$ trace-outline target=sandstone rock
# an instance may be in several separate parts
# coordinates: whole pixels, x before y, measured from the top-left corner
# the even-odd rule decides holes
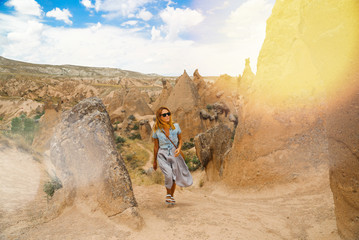
[[[50,145],[51,137],[52,137],[55,130],[55,128],[60,121],[61,119],[61,111],[58,111],[56,106],[53,106],[52,108],[48,106],[45,111],[44,115],[41,118],[39,122],[39,129],[36,133],[33,140],[32,147],[40,151],[44,151],[50,149]]]
[[[213,107],[215,111],[217,114],[221,114],[225,113],[226,118],[227,116],[227,115],[230,111],[229,107],[223,102],[217,102],[213,104]]]
[[[139,129],[142,141],[143,140],[150,140],[150,139],[152,135],[152,130],[148,120],[141,120],[139,123]]]
[[[162,84],[163,88],[161,93],[160,95],[153,104],[152,107],[152,109],[154,112],[162,106],[166,106],[168,97],[169,97],[171,93],[173,88],[172,88],[171,84],[167,81],[163,79],[162,80]]]
[[[166,103],[168,108],[172,111],[176,112],[178,108],[182,108],[186,111],[191,110],[194,106],[198,106],[200,102],[200,99],[196,87],[191,79],[186,72],[185,70],[184,72],[178,79],[177,83],[171,92],[171,93]]]
[[[151,115],[154,113],[153,112],[150,108],[146,102],[141,96],[141,95],[140,91],[136,88],[132,88],[127,94],[124,99],[123,105],[123,109],[125,109],[128,115],[134,114],[138,114],[142,116],[145,115]]]
[[[165,105],[171,110],[172,114],[172,119],[178,122],[182,130],[182,136],[185,141],[193,137],[197,134],[204,131],[205,129],[204,123],[202,121],[199,114],[200,110],[203,106],[200,99],[196,86],[186,72],[186,71],[177,79],[178,80],[171,93]]]
[[[195,143],[196,153],[198,158],[201,162],[202,166],[205,167],[207,176],[209,180],[218,180],[222,178],[223,172],[223,161],[225,153],[231,148],[231,130],[226,126],[221,124],[203,133],[198,134],[194,139]]]
[[[359,129],[358,125],[359,107],[359,94],[354,94],[349,101],[342,102],[335,110],[329,113],[326,120],[327,124],[327,129],[329,137],[328,147],[330,155],[330,181],[334,199],[338,230],[343,239],[358,239],[359,235],[359,147]],[[356,92],[359,93],[359,79],[357,79],[355,84]]]
[[[141,96],[148,105],[151,101],[151,99],[148,93],[149,92],[141,91]]]
[[[250,65],[250,60],[249,58],[245,60],[245,67],[241,78],[239,82],[239,92],[244,96],[246,96],[251,93],[251,87],[253,82],[255,78],[255,74],[252,71]]]
[[[330,177],[339,234],[345,239],[358,239],[359,234],[358,193],[358,140],[357,136],[358,122],[358,82],[359,50],[358,46],[359,26],[359,4],[357,0],[339,1],[315,1],[300,0],[296,1],[277,1],[267,22],[266,37],[259,55],[256,75],[250,86],[253,91],[249,91],[245,101],[243,123],[238,125],[232,149],[225,161],[224,174],[225,182],[230,185],[248,187],[276,185],[299,181],[317,180],[316,189],[327,186],[328,160],[330,160]]]
[[[90,98],[82,101],[78,104],[70,111],[64,112],[61,122],[56,129],[56,131],[51,143],[51,160],[57,170],[57,174],[62,183],[63,188],[55,193],[53,203],[53,207],[56,212],[60,214],[63,208],[80,202],[84,203],[90,207],[92,211],[99,210],[103,211],[107,216],[112,217],[119,215],[129,209],[136,209],[137,205],[133,192],[130,178],[121,156],[118,155],[114,141],[114,137],[109,117],[103,104],[98,98]],[[137,221],[141,222],[141,218]]]
[[[193,74],[193,81],[197,89],[199,95],[201,96],[202,94],[206,89],[206,83],[201,75],[199,73],[197,68]]]
[[[236,115],[230,114],[228,118],[229,118],[229,121],[233,122],[236,126],[238,123],[238,117]]]
[[[216,96],[218,98],[220,98],[224,93],[224,91],[221,91],[217,93]]]
[[[210,115],[206,110],[202,109],[201,108],[200,113],[201,118],[205,120],[210,118]]]

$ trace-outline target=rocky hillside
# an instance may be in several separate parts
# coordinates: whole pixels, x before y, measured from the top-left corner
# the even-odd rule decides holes
[[[87,82],[106,83],[121,83],[121,81],[138,81],[138,83],[146,84],[152,83],[157,80],[161,79],[161,76],[156,74],[144,74],[132,71],[128,71],[114,68],[108,68],[88,67],[68,65],[50,65],[34,64],[7,59],[0,56],[0,79],[5,79],[22,75],[22,76],[35,77],[38,79],[45,79],[49,78],[60,79],[70,78]]]

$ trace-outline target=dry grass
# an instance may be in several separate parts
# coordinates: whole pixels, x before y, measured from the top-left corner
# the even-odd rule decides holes
[[[130,176],[133,183],[137,185],[146,185],[146,186],[155,184],[159,184],[164,185],[164,177],[163,173],[159,170],[151,172],[146,172],[144,167],[149,160],[151,156],[153,149],[153,142],[142,141],[137,139],[133,140],[126,138],[126,141],[120,151],[121,155],[124,160]],[[143,146],[142,149],[139,145]]]

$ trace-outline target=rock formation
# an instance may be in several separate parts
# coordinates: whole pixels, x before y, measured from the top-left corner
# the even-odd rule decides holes
[[[245,60],[245,67],[241,78],[239,84],[239,93],[242,95],[246,96],[251,93],[251,86],[255,77],[255,75],[252,71],[250,65],[250,60],[249,58]]]
[[[358,139],[356,135],[358,131],[357,110],[358,103],[359,35],[359,4],[357,0],[340,1],[320,1],[298,0],[296,1],[277,1],[267,22],[266,37],[259,55],[257,73],[251,85],[253,91],[249,92],[244,110],[245,114],[237,128],[232,150],[225,161],[224,174],[225,181],[233,186],[255,186],[260,187],[311,179],[317,179],[316,188],[326,186],[329,159],[331,188],[333,192],[338,229],[343,239],[358,239],[359,233],[358,156]]]
[[[172,111],[176,112],[179,108],[181,108],[186,112],[191,109],[195,106],[197,106],[200,104],[200,100],[197,89],[194,83],[188,75],[186,71],[184,71],[184,72],[177,80],[177,82],[170,95],[166,103],[167,105],[171,110]]]
[[[162,80],[162,87],[163,85],[162,91],[160,95],[153,104],[152,106],[152,110],[155,112],[162,106],[166,106],[168,97],[169,97],[171,93],[173,88],[172,88],[171,84],[167,81],[163,79]]]
[[[64,112],[61,122],[57,127],[56,131],[51,143],[51,160],[57,171],[57,175],[62,182],[63,188],[56,192],[53,201],[53,207],[55,212],[60,213],[64,207],[71,206],[75,204],[82,203],[86,204],[92,211],[99,210],[103,211],[106,215],[112,218],[121,218],[122,214],[135,216],[137,224],[141,222],[137,210],[137,204],[132,189],[131,181],[126,168],[122,159],[117,153],[112,128],[109,117],[103,104],[98,98],[90,98],[82,101],[71,110]]]
[[[170,109],[173,114],[172,117],[173,120],[178,122],[182,130],[182,135],[184,140],[188,140],[193,137],[197,134],[204,131],[205,128],[200,118],[200,110],[202,105],[196,86],[186,72],[186,70],[177,80],[177,82],[172,91],[166,102],[166,106]]]
[[[154,113],[153,112],[148,105],[144,99],[142,98],[141,93],[137,88],[131,88],[125,96],[123,104],[122,109],[126,110],[127,115],[139,114],[140,116],[147,115],[151,115]]]
[[[338,230],[343,239],[358,239],[359,235],[359,148],[359,125],[358,121],[359,111],[359,78],[354,75],[347,76],[352,79],[356,94],[352,94],[348,100],[341,102],[329,112],[326,121],[329,140],[328,145],[330,156],[330,176],[331,188],[334,196],[335,210],[337,221]]]
[[[60,121],[61,119],[61,102],[56,105],[48,103],[46,103],[44,107],[44,111],[45,111],[44,115],[40,118],[39,125],[39,129],[36,133],[33,140],[32,147],[37,150],[42,152],[47,150],[50,149],[50,145],[51,137],[52,137],[55,130],[55,128]]]
[[[193,74],[193,81],[197,89],[199,96],[202,96],[204,92],[205,90],[206,92],[206,83],[203,78],[199,73],[198,69],[197,68]]]
[[[130,88],[130,89],[118,91],[113,91],[106,96],[103,100],[105,106],[108,112],[112,123],[124,121],[126,117],[132,115],[137,114],[141,116],[147,115],[151,115],[154,113],[149,106],[144,98],[142,93],[136,88]]]
[[[224,124],[220,124],[211,129],[207,130],[205,133],[201,133],[196,136],[194,140],[195,142],[196,153],[203,167],[205,167],[206,172],[208,180],[213,180],[215,181],[221,179],[223,175],[223,171],[224,157],[231,147],[231,138],[232,134],[230,129]]]
[[[150,140],[150,139],[152,135],[152,130],[148,120],[144,119],[145,120],[140,120],[139,123],[139,130],[141,137],[142,140]]]

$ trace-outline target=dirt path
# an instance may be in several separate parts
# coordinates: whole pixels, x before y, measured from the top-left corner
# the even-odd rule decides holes
[[[153,152],[152,152],[147,149],[142,145],[138,143],[137,142],[137,146],[138,146],[144,150],[148,153],[150,157],[149,156],[149,160],[148,160],[143,168],[146,171],[152,167],[153,163]]]
[[[176,196],[177,204],[171,208],[164,204],[164,187],[159,185],[145,186],[134,186],[134,189],[140,212],[144,219],[145,225],[141,231],[135,231],[123,225],[116,224],[100,213],[91,213],[82,206],[77,206],[69,210],[58,218],[48,223],[40,225],[21,235],[20,239],[117,239],[136,240],[141,239],[152,240],[164,239],[168,240],[175,239],[208,239],[212,240],[223,239],[291,239],[340,240],[336,228],[332,195],[328,186],[317,191],[298,190],[297,186],[292,186],[258,192],[241,192],[231,193],[222,186],[208,184],[202,188],[177,189]]]
[[[329,187],[329,178],[328,173],[304,183],[299,183],[258,191],[233,191],[218,183],[205,183],[203,188],[198,187],[200,172],[194,173],[195,185],[184,189],[178,188],[175,197],[177,202],[175,206],[169,207],[164,203],[165,191],[164,186],[160,185],[143,186],[133,185],[134,191],[138,204],[139,211],[144,220],[145,224],[141,231],[136,231],[123,224],[116,223],[100,212],[92,212],[85,206],[78,205],[66,210],[61,216],[49,222],[36,225],[36,220],[47,205],[41,187],[45,178],[42,173],[40,164],[31,159],[31,155],[19,152],[14,149],[3,151],[0,157],[0,239],[87,239],[155,240],[162,239],[170,240],[191,239],[211,240],[224,239],[236,239],[240,240],[257,239],[341,240],[337,233],[332,194]]]

